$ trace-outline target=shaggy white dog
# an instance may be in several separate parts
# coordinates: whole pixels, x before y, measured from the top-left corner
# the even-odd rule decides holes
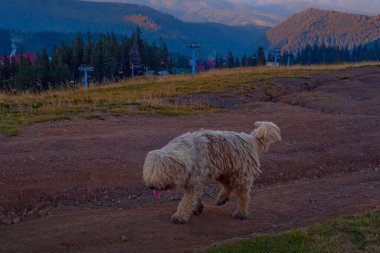
[[[216,201],[216,205],[224,205],[228,200],[233,189],[238,199],[238,207],[232,216],[237,219],[246,219],[250,200],[250,190],[254,180],[261,172],[259,158],[262,153],[267,150],[270,144],[281,140],[280,129],[272,122],[255,122],[256,129],[251,134],[228,131],[219,131],[201,130],[196,132],[184,134],[174,139],[162,149],[149,152],[146,157],[143,169],[143,177],[148,188],[153,190],[153,194],[156,199],[160,198],[164,190],[172,190],[178,188],[183,188],[185,192],[183,197],[179,204],[176,212],[171,219],[173,223],[187,223],[192,214],[199,215],[204,210],[201,200],[204,185],[211,180],[219,183],[222,187]]]

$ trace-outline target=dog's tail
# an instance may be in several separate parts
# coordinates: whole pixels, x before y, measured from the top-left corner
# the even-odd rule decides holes
[[[281,141],[281,134],[280,129],[278,126],[271,122],[255,122],[255,127],[257,127],[251,134],[256,137],[256,141],[260,151],[263,152],[267,151],[270,145],[271,144],[278,141]]]

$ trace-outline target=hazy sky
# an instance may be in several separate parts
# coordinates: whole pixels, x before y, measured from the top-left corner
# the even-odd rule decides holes
[[[228,0],[234,2],[244,2],[249,3],[255,5],[275,4],[279,4],[284,5],[284,3],[298,3],[302,5],[312,5],[329,8],[327,7],[355,12],[364,13],[374,15],[380,15],[380,0],[307,0],[303,1],[297,0]]]

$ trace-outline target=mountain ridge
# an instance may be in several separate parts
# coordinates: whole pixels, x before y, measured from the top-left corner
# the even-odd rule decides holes
[[[187,53],[186,45],[193,43],[201,44],[203,54],[209,54],[213,52],[226,52],[229,48],[238,55],[256,50],[258,46],[266,46],[265,32],[269,28],[253,26],[243,26],[235,27],[214,23],[188,23],[177,19],[169,14],[165,14],[147,6],[140,5],[113,3],[104,3],[70,0],[2,0],[2,7],[0,11],[0,20],[1,28],[31,32],[80,32],[112,32],[130,35],[137,25],[142,26],[143,34],[148,40],[158,40],[163,37],[172,51]]]
[[[338,11],[330,10],[323,10],[315,8],[310,8],[292,16],[282,23],[270,29],[267,33],[268,40],[272,48],[280,48],[285,51],[296,51],[304,47],[309,44],[312,45],[316,44],[321,45],[322,43],[328,46],[332,46],[347,47],[351,49],[356,46],[374,41],[380,38],[380,15],[374,16],[369,16]]]
[[[142,4],[156,9],[174,16],[186,22],[194,22],[198,23],[203,22],[212,22],[235,26],[244,25],[250,25],[267,26],[271,27],[277,24],[285,18],[283,16],[271,13],[267,13],[259,10],[245,3],[233,3],[223,0],[188,0],[186,1],[176,0],[99,0],[86,0],[84,1],[101,2],[111,2],[135,4]]]

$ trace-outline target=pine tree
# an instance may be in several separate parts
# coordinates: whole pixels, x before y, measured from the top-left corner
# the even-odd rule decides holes
[[[243,67],[247,67],[249,64],[248,65],[248,60],[246,54],[244,54],[242,58],[241,64]]]
[[[219,61],[219,54],[217,53],[215,57],[215,68],[217,68],[217,69],[221,68],[221,65]]]
[[[17,90],[27,90],[34,91],[35,89],[36,82],[35,77],[34,70],[30,63],[27,59],[22,59],[20,63],[18,64],[18,68],[17,73],[15,77],[15,86]]]
[[[234,57],[231,50],[229,50],[226,57],[227,57],[227,64],[228,68],[233,68],[235,66],[235,62]]]
[[[86,65],[90,65],[91,60],[92,44],[92,34],[89,32],[87,32],[87,41],[84,51],[83,63]]]
[[[93,48],[92,46],[90,65],[95,68],[94,69],[93,75],[95,80],[99,82],[101,82],[103,78],[102,67],[102,59],[101,46],[97,41],[95,44],[94,42]]]
[[[36,76],[37,82],[40,87],[41,84],[42,89],[46,90],[47,89],[52,88],[50,85],[50,64],[49,59],[46,48],[43,48],[41,54],[37,55],[35,67],[36,69]]]
[[[79,70],[79,66],[84,63],[84,44],[82,36],[79,32],[74,40],[72,48],[72,65],[74,73],[75,79],[79,78],[80,75]]]
[[[236,57],[235,60],[235,67],[240,67],[241,65],[239,58],[240,57]]]
[[[261,66],[265,66],[266,64],[265,54],[264,51],[263,47],[259,47],[257,55],[257,65]]]

